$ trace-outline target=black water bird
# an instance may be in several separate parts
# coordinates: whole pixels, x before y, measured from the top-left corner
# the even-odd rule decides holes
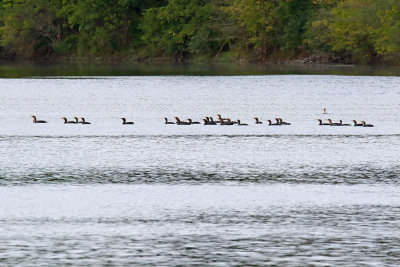
[[[216,122],[205,119],[203,119],[204,125],[217,125],[217,123]]]
[[[278,118],[280,124],[283,125],[291,125],[291,123],[285,122],[281,119],[283,118]]]
[[[84,124],[86,124],[87,125],[92,123],[86,121],[85,118],[81,118],[81,122],[79,123]]]
[[[176,124],[179,125],[190,125],[189,122],[186,122],[182,121],[177,117],[175,117],[176,121]]]
[[[226,122],[236,124],[238,124],[238,121],[233,121],[229,118],[226,118]]]
[[[174,122],[168,121],[168,118],[164,118],[165,122],[165,124],[176,124]]]
[[[340,126],[351,126],[351,124],[345,124],[341,121],[343,120],[339,120]]]
[[[209,117],[209,121],[212,123],[216,123],[214,124],[220,123],[220,121],[214,121],[212,117]],[[207,116],[207,118],[208,118],[208,117]]]
[[[189,124],[200,124],[200,122],[192,121],[193,120],[189,118],[188,120]]]
[[[282,124],[278,123],[272,123],[272,121],[271,120],[267,120],[269,124],[267,125],[272,126],[279,126]]]
[[[245,123],[241,123],[241,121],[239,119],[237,120],[238,124],[237,122],[238,126],[247,126],[249,125]]]
[[[122,120],[122,124],[125,125],[130,124],[128,125],[133,125],[134,123],[135,122],[130,122],[126,121],[126,118],[121,118]]]
[[[230,119],[225,120],[227,121],[222,121],[221,120],[220,125],[233,125],[236,124],[232,121],[230,121]]]
[[[352,120],[354,124],[355,127],[360,127],[364,125],[361,123],[357,123],[357,121],[356,120]]]
[[[255,121],[255,124],[262,124],[262,122],[258,120],[260,119],[258,117],[254,117]]]
[[[319,125],[325,126],[329,126],[331,124],[329,123],[323,123],[321,119],[318,119],[319,123]]]
[[[32,116],[33,119],[33,123],[36,123],[34,124],[39,123],[47,123],[47,121],[43,120],[37,120],[36,116]]]
[[[64,124],[75,124],[78,122],[74,121],[68,121],[66,117],[61,118],[64,120]]]
[[[368,124],[364,121],[360,121],[362,122],[362,127],[374,127],[374,125],[370,124]]]
[[[329,121],[329,125],[332,126],[341,126],[341,124],[339,123],[333,123],[331,119],[326,119]]]

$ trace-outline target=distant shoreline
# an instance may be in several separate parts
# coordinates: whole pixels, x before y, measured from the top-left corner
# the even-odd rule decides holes
[[[0,78],[60,77],[121,76],[168,76],[172,75],[187,76],[212,76],[275,75],[311,75],[368,76],[393,76],[400,77],[400,69],[395,66],[342,64],[338,63],[333,64],[312,62],[308,63],[295,61],[279,62],[238,62],[240,63],[214,61],[208,62],[184,62],[158,61],[156,62],[127,60],[123,61],[98,59],[95,60],[89,59],[84,60],[74,59],[68,60],[44,60],[28,61],[26,60],[0,61]]]
[[[93,63],[130,63],[169,64],[185,64],[222,63],[239,65],[248,64],[266,64],[270,65],[277,64],[306,65],[322,65],[326,64],[331,65],[351,65],[374,66],[399,66],[400,62],[391,59],[389,60],[383,58],[372,63],[358,63],[349,55],[340,56],[328,53],[316,53],[292,57],[280,55],[281,56],[273,56],[262,59],[256,59],[246,56],[234,58],[228,60],[223,58],[214,58],[205,56],[195,57],[190,57],[182,60],[167,56],[161,57],[151,57],[125,56],[113,55],[101,57],[96,56],[90,57],[79,57],[75,56],[55,57],[23,58],[0,57],[0,62],[24,62],[24,61],[41,63],[50,62],[62,62]]]

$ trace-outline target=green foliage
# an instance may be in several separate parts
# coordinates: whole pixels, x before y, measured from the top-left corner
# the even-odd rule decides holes
[[[313,2],[310,0],[294,0],[290,1],[284,1],[280,2],[276,10],[279,19],[283,29],[283,34],[280,43],[280,47],[285,50],[293,50],[301,47],[303,42],[305,31],[304,27],[314,8]]]
[[[270,1],[258,0],[233,0],[232,5],[227,9],[230,13],[232,17],[236,18],[239,24],[246,29],[247,35],[245,39],[243,40],[246,47],[251,46],[255,48],[258,54],[264,55],[276,50],[279,45],[279,37],[282,31],[281,27],[274,11],[279,1],[275,0]]]
[[[68,15],[68,23],[71,28],[75,29],[79,32],[76,47],[78,54],[82,56],[93,55],[111,54],[129,47],[132,43],[139,15],[138,12],[141,8],[146,7],[149,1],[125,0],[77,0],[75,1],[67,1],[68,4],[64,6],[62,12]]]
[[[400,51],[400,2],[396,0],[388,0],[380,5],[386,4],[385,8],[380,8],[377,14],[379,18],[381,25],[376,31],[376,38],[374,43],[376,51],[381,54],[390,54],[395,53]]]
[[[128,55],[153,57],[164,56],[179,60],[217,58],[221,60],[235,60],[239,57],[258,60],[278,55],[282,58],[299,55],[306,51],[352,55],[370,62],[381,57],[397,58],[400,53],[400,0],[195,0],[0,0],[0,55],[14,54],[18,57],[30,57],[73,56],[88,57]]]
[[[218,2],[209,0],[170,0],[166,6],[148,9],[145,13],[140,28],[143,32],[142,39],[144,46],[148,48],[148,52],[159,55],[172,55],[179,59],[183,59],[191,54],[196,54],[200,53],[211,54],[220,48],[221,44],[230,38],[224,32],[221,21],[225,16],[220,11],[222,2]],[[222,28],[216,28],[217,24]],[[220,20],[216,19],[219,15]],[[225,41],[223,36],[226,37]]]
[[[400,51],[400,2],[396,0],[382,0],[378,1],[370,0],[341,0],[321,6],[315,11],[306,24],[306,36],[304,43],[311,49],[318,51],[329,51],[337,53],[349,53],[362,62],[367,62],[375,60],[379,56],[387,54],[395,53]]]
[[[377,17],[373,7],[373,0],[347,0],[340,4],[331,11],[335,19],[334,20],[330,27],[332,38],[331,44],[333,51],[348,51],[357,53],[361,53],[369,55],[376,53],[373,46],[373,30],[374,26],[377,22]]]
[[[328,9],[322,8],[314,11],[313,15],[312,15],[304,26],[305,32],[303,43],[311,50],[314,51],[328,52],[332,50],[331,42],[332,38],[332,35],[330,31],[330,25],[332,25],[334,18]]]
[[[60,8],[60,0],[28,0],[24,1],[16,0],[4,0],[2,7],[2,25],[0,28],[1,40],[1,44],[6,47],[12,52],[25,56],[44,56],[49,55],[52,51],[52,46],[60,42],[61,38],[62,26],[60,21],[56,15],[56,10]]]
[[[230,9],[231,15],[237,18],[239,24],[246,28],[248,35],[246,44],[255,48],[261,56],[266,56],[280,50],[286,50],[290,51],[300,48],[302,45],[305,31],[304,26],[314,7],[312,0],[286,0],[288,1],[276,0],[267,1],[263,0],[234,0]]]

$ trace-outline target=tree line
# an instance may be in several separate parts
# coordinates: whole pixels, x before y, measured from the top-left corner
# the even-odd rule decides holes
[[[400,56],[400,0],[202,0],[0,0],[0,54],[2,58],[106,57],[148,59],[162,58],[179,61],[188,60],[222,60],[233,61],[243,59],[249,61],[259,61],[271,59],[293,58],[322,54],[342,58],[350,58],[352,62],[369,63],[382,61],[395,62]]]

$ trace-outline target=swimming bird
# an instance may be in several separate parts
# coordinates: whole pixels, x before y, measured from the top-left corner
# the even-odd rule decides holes
[[[374,127],[374,125],[370,124],[366,124],[366,122],[365,121],[361,121],[362,125],[362,127]]]
[[[168,121],[168,118],[164,118],[165,122],[165,124],[176,124],[174,122]]]
[[[221,120],[220,125],[234,125],[235,123],[231,121],[230,120],[230,119],[225,120],[227,121],[222,121]]]
[[[333,123],[331,119],[326,119],[329,121],[329,125],[332,126],[341,126],[340,123]]]
[[[121,118],[123,122],[121,123],[124,125],[128,124],[132,125],[135,123],[133,122],[128,122],[127,123],[126,118]]]
[[[209,117],[209,121],[212,123],[216,123],[214,124],[220,123],[220,121],[214,121],[212,117]],[[208,117],[207,116],[207,118],[208,118]]]
[[[361,123],[357,123],[357,121],[356,120],[352,120],[354,124],[355,127],[359,126],[363,126],[363,124]]]
[[[291,125],[291,123],[285,122],[281,119],[283,118],[278,118],[280,124],[283,125]]]
[[[228,119],[226,118],[222,118],[220,114],[217,114],[218,120],[220,121],[224,121]]]
[[[340,126],[351,126],[351,124],[343,124],[342,120],[339,120]]]
[[[260,119],[258,117],[254,117],[255,121],[256,121],[255,124],[262,124],[262,122],[258,120]]]
[[[189,118],[188,120],[189,124],[200,124],[200,122],[192,121],[193,120]]]
[[[75,121],[75,123],[82,123],[80,122],[79,121],[78,117],[74,117]]]
[[[269,124],[269,126],[279,126],[282,124],[276,123],[272,123],[272,121],[271,120],[267,120]]]
[[[66,117],[61,118],[64,120],[64,124],[75,124],[78,122],[74,121],[68,121]]]
[[[203,119],[204,123],[204,125],[217,125],[217,123],[216,122],[205,119]]]
[[[325,126],[329,126],[331,124],[329,123],[322,123],[322,120],[320,119],[318,119],[319,123],[319,125]]]
[[[323,111],[322,115],[323,114],[327,114],[326,110],[328,109],[324,108]]]
[[[238,126],[247,126],[249,125],[245,123],[241,123],[241,121],[239,119],[237,120],[238,124],[237,122]]]
[[[187,122],[182,121],[177,117],[175,117],[176,121],[176,124],[179,125],[191,125]]]
[[[230,118],[226,118],[226,121],[229,123],[238,124],[238,121],[231,121],[231,119]]]
[[[92,124],[89,122],[85,121],[85,118],[81,118],[81,122],[79,123],[84,124]]]
[[[32,116],[33,120],[33,123],[48,123],[44,120],[37,120],[36,116]]]

